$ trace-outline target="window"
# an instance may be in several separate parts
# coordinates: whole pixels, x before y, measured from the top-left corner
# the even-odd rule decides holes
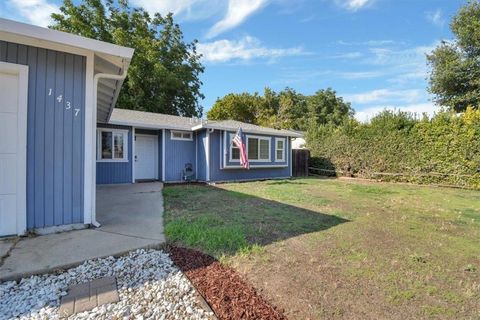
[[[283,138],[277,138],[275,139],[276,143],[275,160],[277,162],[284,162],[285,160],[285,139]]]
[[[235,134],[230,134],[230,160],[228,161],[234,162],[238,162],[240,159],[240,150],[232,141],[235,136]]]
[[[128,153],[127,146],[128,136],[128,131],[124,130],[100,129],[98,132],[98,137],[97,142],[98,146],[97,155],[97,161],[102,161],[121,162],[128,161]]]
[[[247,153],[249,161],[255,161],[259,162],[261,161],[270,162],[270,138],[253,136],[247,136]]]
[[[175,140],[192,141],[193,139],[193,134],[192,132],[180,131],[171,131],[171,140]]]

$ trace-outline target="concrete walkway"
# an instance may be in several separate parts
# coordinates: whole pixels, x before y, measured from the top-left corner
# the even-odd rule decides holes
[[[163,232],[163,207],[162,184],[157,182],[126,185],[97,186],[97,220],[103,225],[99,228],[79,230],[16,240],[0,240],[0,282],[7,280],[17,279],[34,274],[39,274],[70,267],[80,264],[85,260],[110,256],[117,256],[139,248],[158,248],[166,241]]]

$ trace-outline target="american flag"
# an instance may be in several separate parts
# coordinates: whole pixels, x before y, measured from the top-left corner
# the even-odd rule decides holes
[[[236,134],[232,140],[232,141],[235,145],[240,151],[240,163],[245,169],[249,169],[249,162],[247,156],[246,150],[246,146],[243,140],[243,133],[241,128],[239,128]]]

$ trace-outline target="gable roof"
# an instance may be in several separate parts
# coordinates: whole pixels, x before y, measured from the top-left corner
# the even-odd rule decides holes
[[[205,129],[213,129],[220,130],[235,131],[241,128],[246,133],[251,133],[293,137],[300,137],[304,136],[300,133],[288,130],[279,130],[233,120],[224,120],[216,121],[185,117],[154,113],[122,109],[115,108],[110,117],[109,124],[124,125],[133,126],[141,128],[154,129],[169,129],[176,130],[195,131]]]
[[[64,32],[32,25],[20,22],[2,18],[0,18],[0,32],[5,32],[32,38],[45,40],[51,42],[55,42],[60,44],[92,51],[118,57],[129,58],[133,57],[134,49],[113,44]]]
[[[201,123],[201,119],[176,116],[163,114],[115,108],[110,117],[109,124],[124,125],[134,126],[142,128],[163,129],[174,129],[192,131],[192,127],[193,127]]]
[[[6,19],[0,17],[0,40],[42,48],[85,56],[89,57],[93,52],[93,74],[122,75],[128,68],[134,52],[134,49],[76,35],[56,30],[41,27]],[[97,119],[101,122],[106,122],[110,114],[116,103],[123,81],[119,80],[100,78],[98,82],[97,95]]]

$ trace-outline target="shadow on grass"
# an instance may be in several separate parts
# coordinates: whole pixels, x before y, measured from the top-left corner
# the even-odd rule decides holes
[[[265,183],[268,185],[304,185],[307,183],[296,180],[280,180],[278,181],[271,181]]]
[[[198,249],[216,256],[229,255],[253,251],[268,244],[304,234],[325,230],[348,221],[343,218],[302,208],[292,205],[233,191],[226,190],[212,186],[186,185],[182,186],[167,186],[164,190],[166,208],[165,213],[165,230],[168,240],[189,247]]]

